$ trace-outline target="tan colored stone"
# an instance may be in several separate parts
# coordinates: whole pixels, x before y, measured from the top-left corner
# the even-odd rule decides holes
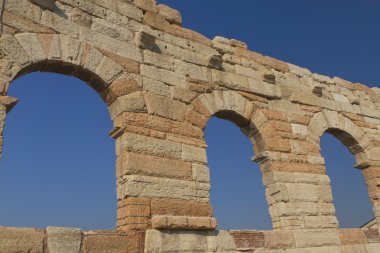
[[[176,160],[157,157],[138,154],[130,153],[125,153],[118,159],[121,159],[120,171],[118,177],[122,177],[124,175],[133,175],[137,174],[142,175],[173,178],[188,180],[192,180],[192,170],[191,164],[180,160]]]
[[[147,93],[144,97],[147,105],[148,113],[155,115],[161,116],[170,119],[180,121],[184,121],[186,109],[186,105],[183,103],[178,101],[172,100],[166,97],[160,96],[155,95],[151,93]]]
[[[24,253],[39,253],[43,252],[45,236],[44,230],[31,229],[27,228],[26,229],[20,228],[8,228],[0,227],[0,252],[9,253],[13,252]]]
[[[157,7],[158,11],[158,14],[162,16],[171,23],[178,24],[179,26],[182,22],[182,18],[180,12],[168,6],[163,4],[159,4]]]
[[[89,232],[84,236],[82,248],[83,252],[90,253],[103,253],[105,252],[122,253],[128,252],[133,253],[140,253],[140,246],[143,241],[142,240],[143,237],[142,234],[135,232],[109,232],[105,231],[103,232]]]

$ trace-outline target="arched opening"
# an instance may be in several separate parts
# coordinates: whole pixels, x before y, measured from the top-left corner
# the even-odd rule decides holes
[[[115,165],[114,142],[106,133],[112,128],[112,122],[107,111],[107,107],[98,94],[79,79],[58,74],[44,73],[31,73],[17,79],[12,83],[8,94],[19,99],[19,103],[6,118],[3,154],[0,169],[0,222],[2,226],[40,227],[53,226],[76,227],[84,229],[115,229],[116,211],[115,174]],[[69,65],[65,70],[61,64],[59,73],[66,72],[72,75],[72,69]],[[29,68],[27,72],[36,71]],[[91,85],[95,90],[97,86]]]
[[[252,144],[249,138],[242,133],[237,126],[241,127],[248,122],[239,115],[230,111],[221,111],[209,120],[205,132],[205,138],[208,146],[207,151],[207,155],[209,164],[211,181],[211,188],[210,197],[214,215],[218,222],[218,229],[239,229],[270,230],[272,227],[268,204],[265,197],[265,188],[262,181],[262,175],[259,168],[259,165],[251,161],[253,154]]]
[[[355,155],[359,154],[362,150],[354,138],[344,131],[332,128],[327,130],[321,138],[321,153],[325,160],[325,164],[327,173],[331,180],[331,184],[333,199],[336,211],[337,218],[341,228],[351,228],[360,227],[375,218],[373,212],[364,178],[361,174],[360,170],[354,168],[355,162]]]

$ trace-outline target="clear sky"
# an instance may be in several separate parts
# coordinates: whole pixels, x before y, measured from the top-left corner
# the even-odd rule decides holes
[[[116,210],[114,141],[107,135],[112,126],[106,107],[98,95],[81,81],[71,77],[44,73],[32,73],[13,81],[9,95],[19,98],[20,102],[7,117],[3,157],[0,163],[0,226],[43,227],[50,225],[76,227],[87,229],[111,229],[115,227]],[[373,86],[380,85],[380,78],[378,73],[380,54],[379,46],[380,2],[374,0],[352,1],[301,1],[291,0],[287,1],[209,0],[162,0],[158,1],[179,9],[182,13],[184,26],[198,31],[210,38],[219,35],[247,42],[252,50],[309,68],[314,72],[339,77]],[[206,140],[209,146],[207,150],[212,181],[211,201],[221,228],[270,229],[271,224],[258,165],[249,161],[253,155],[252,145],[236,126],[229,122],[212,118],[206,129]],[[323,135],[322,140],[322,153],[326,160],[328,173],[331,178],[338,219],[343,227],[358,227],[373,217],[364,181],[360,171],[353,168],[354,158],[341,143],[331,136]]]

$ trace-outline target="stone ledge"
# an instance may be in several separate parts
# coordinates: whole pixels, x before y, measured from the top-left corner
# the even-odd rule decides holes
[[[152,227],[155,229],[171,229],[194,230],[212,230],[216,229],[217,224],[215,218],[211,217],[201,217],[179,216],[170,216],[160,215],[156,215],[152,217]]]

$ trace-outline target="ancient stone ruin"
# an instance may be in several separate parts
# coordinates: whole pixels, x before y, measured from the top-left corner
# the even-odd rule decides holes
[[[311,252],[351,252],[380,253],[380,238],[378,230],[380,219],[380,90],[360,84],[312,73],[306,69],[248,50],[245,43],[220,37],[211,40],[196,32],[181,27],[181,16],[179,12],[165,5],[157,5],[155,0],[1,0],[0,77],[0,118],[2,133],[6,116],[18,100],[7,95],[10,83],[20,76],[37,71],[52,72],[75,76],[86,82],[101,96],[108,107],[115,128],[109,133],[115,140],[117,157],[116,168],[118,206],[117,211],[117,231],[83,231],[76,229],[50,227],[45,230],[26,228],[0,228],[0,253],[51,253],[200,252],[287,252],[292,253]],[[273,227],[272,231],[219,231],[209,200],[210,181],[204,137],[204,129],[209,118],[215,116],[234,122],[251,141],[256,155],[254,159],[260,165]],[[324,160],[320,153],[320,138],[325,131],[331,133],[347,147],[356,158],[356,167],[361,170],[365,178],[377,223],[371,228],[340,229],[332,200],[330,181],[325,171]]]

